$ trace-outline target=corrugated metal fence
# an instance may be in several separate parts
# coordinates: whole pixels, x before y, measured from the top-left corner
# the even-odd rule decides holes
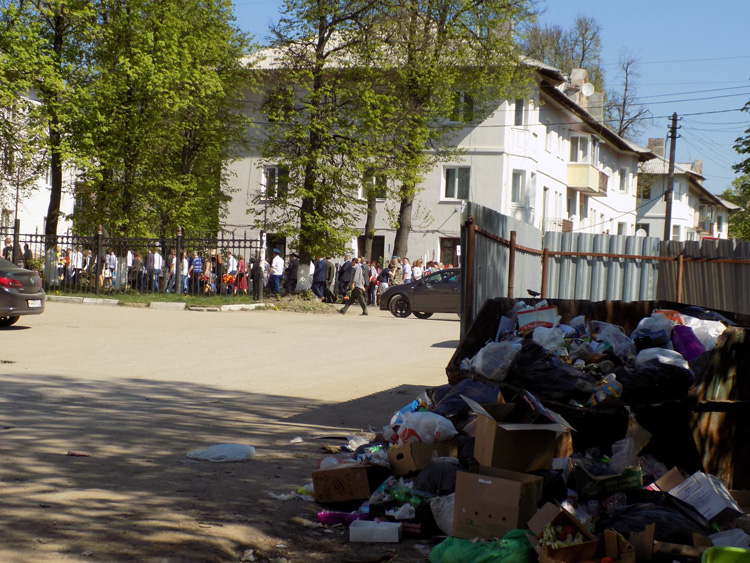
[[[548,298],[625,301],[666,300],[687,303],[712,309],[750,314],[750,243],[731,240],[705,240],[697,242],[664,242],[657,238],[628,236],[551,232],[544,234],[539,230],[479,205],[467,203],[462,214],[462,264],[463,273],[462,334],[466,332],[486,299],[500,297],[524,298],[534,291]]]

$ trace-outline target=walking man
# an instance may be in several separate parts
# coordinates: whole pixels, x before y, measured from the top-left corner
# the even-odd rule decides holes
[[[324,297],[326,284],[326,263],[323,257],[319,256],[315,264],[312,283],[312,291],[321,301]]]
[[[278,297],[282,287],[280,286],[282,275],[284,271],[284,261],[281,257],[280,249],[274,248],[273,251],[274,256],[271,263],[269,278],[269,290]]]
[[[357,266],[357,259],[353,258],[351,264],[351,270],[352,280],[349,285],[352,291],[351,296],[349,300],[342,309],[338,310],[342,315],[346,313],[352,302],[356,300],[360,305],[362,309],[362,316],[368,316],[367,305],[365,297],[365,281],[362,267]]]

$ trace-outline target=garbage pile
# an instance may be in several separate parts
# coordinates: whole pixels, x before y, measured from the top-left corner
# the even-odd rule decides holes
[[[579,316],[563,324],[556,308],[542,301],[533,307],[520,301],[498,322],[497,329],[477,354],[460,362],[463,381],[429,389],[394,414],[374,439],[351,443],[353,451],[346,459],[329,455],[312,474],[314,500],[326,507],[317,516],[323,525],[347,525],[351,542],[398,542],[405,538],[437,539],[439,543],[429,552],[430,562],[591,562],[604,563],[646,561],[750,561],[750,516],[745,516],[748,494],[729,490],[716,476],[704,473],[685,419],[700,370],[724,329],[733,323],[720,315],[693,307],[681,310],[655,310],[629,335],[619,326]]]

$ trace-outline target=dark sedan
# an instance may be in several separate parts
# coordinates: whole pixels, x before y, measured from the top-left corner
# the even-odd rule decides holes
[[[460,269],[451,268],[438,271],[430,274],[417,281],[405,284],[391,286],[380,297],[380,309],[390,311],[394,316],[403,318],[408,317],[412,312],[417,318],[424,319],[429,318],[434,313],[453,313],[460,314],[461,278]]]
[[[16,323],[21,315],[41,314],[44,310],[45,293],[42,288],[42,279],[38,273],[19,267],[4,259],[0,258],[0,327],[7,327]]]

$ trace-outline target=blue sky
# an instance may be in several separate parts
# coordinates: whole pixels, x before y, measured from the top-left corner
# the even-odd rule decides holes
[[[578,16],[594,17],[602,27],[603,60],[607,88],[619,86],[618,59],[624,49],[639,58],[637,89],[640,100],[653,113],[653,124],[644,129],[638,141],[645,146],[649,137],[666,137],[672,112],[681,117],[676,154],[678,162],[702,160],[706,187],[718,194],[729,186],[735,174],[731,167],[741,159],[733,149],[734,140],[750,127],[750,114],[736,111],[750,100],[750,35],[746,32],[750,17],[750,0],[727,0],[714,4],[701,0],[631,0],[625,3],[606,0],[541,0],[537,6],[544,11],[541,17],[542,24],[571,27]],[[282,0],[234,0],[238,27],[254,35],[258,42],[263,43],[270,23],[278,20]]]

